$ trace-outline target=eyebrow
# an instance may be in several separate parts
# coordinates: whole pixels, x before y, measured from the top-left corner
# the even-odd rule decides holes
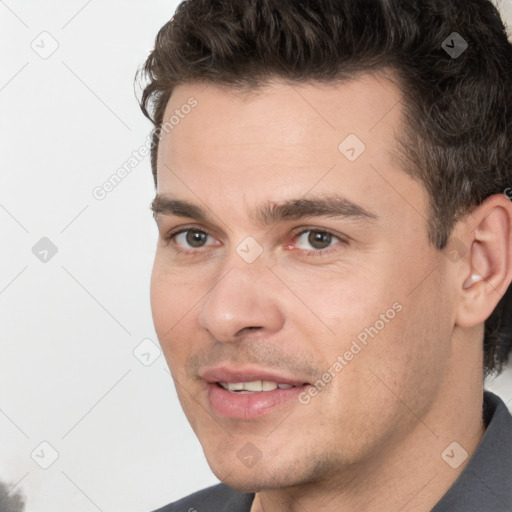
[[[309,217],[347,218],[357,220],[375,221],[379,218],[376,214],[370,211],[340,195],[335,194],[326,196],[307,198],[290,199],[279,203],[270,203],[262,206],[252,214],[253,220],[264,226],[288,220],[297,220]],[[151,205],[154,217],[162,215],[170,215],[192,219],[202,222],[208,222],[211,218],[206,209],[186,201],[175,199],[167,195],[157,194]]]

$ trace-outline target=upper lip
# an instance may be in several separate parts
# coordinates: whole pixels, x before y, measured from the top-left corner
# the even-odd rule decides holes
[[[239,368],[224,366],[217,366],[215,367],[206,367],[199,371],[199,377],[210,383],[222,382],[231,383],[261,381],[267,381],[288,384],[298,386],[308,383],[307,380],[299,378],[286,376],[269,370],[252,368]]]

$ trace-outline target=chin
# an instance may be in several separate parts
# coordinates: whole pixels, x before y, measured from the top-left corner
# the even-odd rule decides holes
[[[251,468],[244,467],[234,455],[234,463],[229,465],[225,462],[228,457],[224,456],[221,462],[213,461],[209,458],[207,458],[208,463],[214,475],[223,483],[237,491],[247,493],[255,493],[263,490],[283,487],[282,483],[272,475],[270,471],[265,467],[261,461]]]
[[[231,467],[232,472],[228,474],[226,472],[224,475],[216,474],[217,478],[222,482],[234,490],[245,493],[256,493],[264,491],[287,488],[293,487],[300,484],[300,482],[291,481],[277,479],[271,475],[257,474],[254,471],[251,475],[243,476],[235,473]]]
[[[242,480],[239,478],[231,475],[227,478],[220,481],[225,484],[231,488],[239,492],[246,493],[257,493],[270,488],[264,485],[260,481],[248,480]]]

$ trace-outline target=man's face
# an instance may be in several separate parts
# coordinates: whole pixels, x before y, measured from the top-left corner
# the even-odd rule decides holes
[[[185,84],[174,89],[163,121],[180,111],[180,120],[162,140],[158,154],[159,238],[152,278],[151,293],[154,323],[184,410],[215,474],[237,490],[255,491],[317,481],[370,465],[416,428],[447,384],[443,379],[450,365],[450,338],[453,327],[454,295],[443,282],[450,261],[429,244],[427,233],[427,197],[423,187],[404,172],[396,155],[395,135],[402,122],[399,91],[382,77],[363,76],[345,83],[290,85],[275,81],[255,93],[244,94],[211,85]],[[194,108],[183,108],[192,96],[198,102]],[[258,381],[265,381],[263,392],[258,390]]]

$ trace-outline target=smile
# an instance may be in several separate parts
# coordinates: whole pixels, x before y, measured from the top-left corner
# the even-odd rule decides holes
[[[278,383],[271,381],[266,381],[256,380],[258,381],[228,383],[224,382],[218,382],[219,385],[226,390],[239,393],[255,393],[262,392],[273,391],[277,389],[289,389],[293,387],[298,387],[293,385],[285,383]]]

